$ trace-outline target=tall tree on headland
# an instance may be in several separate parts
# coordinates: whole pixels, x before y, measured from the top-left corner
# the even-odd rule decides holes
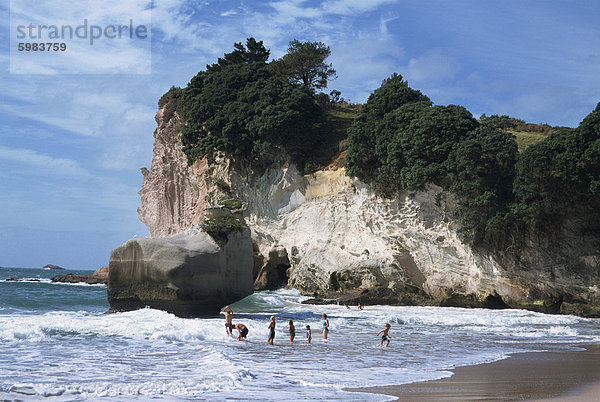
[[[205,157],[211,164],[219,152],[236,161],[245,161],[258,171],[267,167],[279,157],[287,154],[302,172],[311,165],[314,148],[320,134],[313,126],[321,116],[321,110],[315,102],[313,94],[305,88],[292,85],[285,79],[275,76],[269,71],[266,62],[270,53],[261,43],[249,37],[244,45],[235,42],[233,52],[227,53],[214,64],[208,65],[206,71],[200,71],[182,91],[182,109],[186,124],[181,130],[181,139],[184,151],[190,164],[197,159]]]
[[[287,78],[291,84],[298,85],[313,90],[327,87],[327,81],[337,78],[336,72],[333,68],[331,63],[328,64],[324,61],[330,56],[331,52],[330,48],[321,42],[301,42],[295,39],[289,43],[288,52],[281,58],[271,62],[270,67],[271,71],[275,74]]]
[[[270,50],[266,49],[263,44],[263,41],[257,41],[252,37],[246,39],[246,47],[240,42],[234,44],[234,49],[232,52],[224,54],[224,58],[218,58],[217,64],[207,65],[207,71],[216,70],[228,65],[237,64],[245,64],[258,62],[259,63],[266,63],[270,55]]]

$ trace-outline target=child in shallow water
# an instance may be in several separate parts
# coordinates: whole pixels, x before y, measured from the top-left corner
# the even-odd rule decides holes
[[[386,324],[385,328],[377,333],[377,337],[378,336],[383,333],[382,338],[378,346],[380,346],[385,342],[387,342],[385,346],[386,348],[389,344],[391,339],[391,336],[389,336],[389,331],[391,327],[390,323]]]
[[[329,331],[329,321],[326,314],[324,312],[322,315],[323,320],[322,323],[321,331],[323,335],[323,339],[326,340],[327,340],[328,335]]]
[[[292,320],[290,318],[289,323],[287,330],[289,333],[290,343],[293,343],[293,341],[295,337],[295,327]]]
[[[275,335],[275,329],[276,325],[275,318],[274,316],[271,316],[270,321],[268,328],[269,329],[268,342],[269,345],[273,345],[273,343]]]
[[[307,343],[310,344],[311,342],[312,337],[311,334],[311,330],[310,325],[307,325],[306,327],[306,331]]]

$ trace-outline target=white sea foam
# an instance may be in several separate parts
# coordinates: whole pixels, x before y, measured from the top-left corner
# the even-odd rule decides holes
[[[204,398],[209,399],[353,399],[343,389],[351,387],[401,384],[447,377],[453,367],[500,360],[513,353],[560,348],[587,342],[600,342],[600,321],[568,316],[554,316],[515,310],[477,310],[450,308],[371,306],[360,312],[355,307],[303,305],[297,292],[293,291],[258,292],[234,306],[234,322],[243,322],[249,329],[248,341],[241,342],[226,336],[222,318],[183,319],[162,311],[147,309],[115,314],[103,314],[86,311],[55,311],[42,314],[0,314],[0,343],[16,353],[0,354],[0,395],[12,400],[22,395],[118,399],[157,397],[168,399]],[[381,339],[375,334],[390,322],[392,341],[389,348],[376,347]],[[275,347],[269,347],[266,342],[270,314],[277,317]],[[328,313],[331,329],[328,341],[323,343],[319,329],[323,312]],[[286,329],[288,319],[294,319],[297,337],[291,346]],[[304,333],[306,324],[312,327],[313,342],[308,346]]]
[[[83,282],[72,283],[66,282],[57,282],[53,281],[49,278],[41,278],[31,277],[29,278],[20,278],[16,280],[10,279],[0,279],[0,282],[11,283],[39,283],[66,286],[73,286],[96,287],[106,287],[106,284],[98,283],[100,284],[90,284]]]

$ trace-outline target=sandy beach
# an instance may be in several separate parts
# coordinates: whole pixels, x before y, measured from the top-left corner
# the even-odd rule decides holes
[[[386,394],[410,401],[521,400],[600,401],[600,345],[584,345],[580,351],[541,352],[516,354],[504,360],[481,365],[462,367],[452,370],[454,375],[449,378],[434,381],[395,386],[365,388],[351,390],[356,391]]]

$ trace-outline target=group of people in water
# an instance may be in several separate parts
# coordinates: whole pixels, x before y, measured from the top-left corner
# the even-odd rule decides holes
[[[238,333],[237,341],[242,341],[247,339],[248,329],[244,324],[240,323],[233,324],[233,316],[234,314],[230,306],[226,306],[220,311],[225,317],[225,327],[228,336],[232,336],[234,328]],[[269,345],[273,345],[274,343],[276,323],[275,316],[271,316],[268,328],[269,332],[267,340]],[[391,325],[388,323],[376,336],[383,334],[379,347],[385,343],[386,348],[389,344],[391,339],[389,332]],[[321,332],[324,340],[327,340],[329,331],[330,324],[326,314],[323,312],[320,332]],[[291,318],[288,322],[287,332],[289,333],[289,337],[290,343],[293,343],[296,335],[296,329]],[[310,325],[306,325],[306,333],[307,343],[310,344],[312,339],[312,334]],[[359,310],[363,310],[363,307],[359,302],[358,307]],[[350,307],[346,305],[348,310]]]

